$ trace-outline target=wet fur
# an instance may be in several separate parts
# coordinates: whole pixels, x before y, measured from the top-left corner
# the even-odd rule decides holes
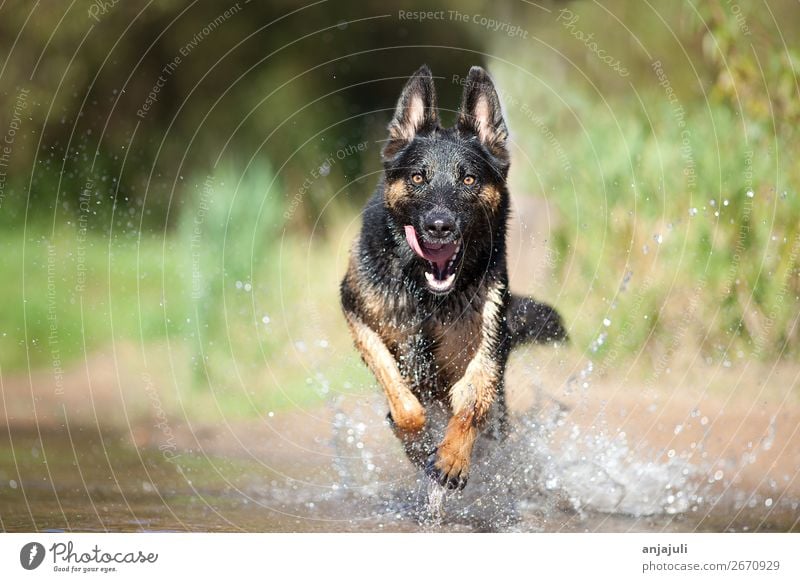
[[[341,285],[341,303],[357,348],[387,395],[390,409],[388,420],[411,460],[442,485],[458,489],[466,484],[474,441],[480,431],[488,429],[499,439],[507,432],[503,375],[510,350],[521,343],[563,340],[567,336],[559,316],[550,306],[509,294],[506,258],[506,234],[510,203],[506,183],[508,168],[507,133],[494,87],[484,70],[474,66],[469,74],[456,127],[440,127],[431,72],[424,66],[409,80],[399,100],[384,150],[384,176],[364,210],[362,230],[352,249],[350,265]],[[445,208],[455,217],[461,237],[462,257],[452,289],[445,295],[432,293],[425,284],[423,262],[408,245],[403,232],[404,224],[419,225],[420,217],[431,208]],[[426,167],[431,177],[421,190],[408,182],[409,171]],[[479,186],[469,189],[459,181],[464,171],[475,175]],[[434,409],[447,411],[447,423],[434,422]]]

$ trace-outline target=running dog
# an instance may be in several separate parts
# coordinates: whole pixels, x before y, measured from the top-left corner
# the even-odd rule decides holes
[[[506,237],[509,203],[507,180],[509,165],[508,134],[493,81],[480,66],[470,69],[454,128],[441,127],[431,71],[424,65],[409,79],[399,98],[382,153],[384,172],[377,189],[365,207],[361,232],[353,246],[348,269],[340,288],[342,307],[357,349],[386,394],[390,411],[387,418],[411,461],[444,487],[461,490],[467,482],[473,447],[480,430],[502,441],[507,431],[504,373],[509,351],[521,343],[563,341],[568,335],[555,309],[529,298],[509,294],[506,258]],[[444,410],[444,420],[438,428],[432,421],[435,409]]]

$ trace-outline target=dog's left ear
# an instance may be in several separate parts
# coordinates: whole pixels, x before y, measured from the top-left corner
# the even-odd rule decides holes
[[[418,134],[430,131],[437,127],[439,123],[435,91],[432,74],[427,65],[423,65],[409,79],[397,103],[394,116],[389,125],[389,139],[384,148],[383,154],[384,160],[390,160]]]
[[[497,158],[503,162],[508,162],[508,152],[507,148],[508,130],[503,118],[499,99],[492,81],[487,72],[482,67],[474,66],[470,70],[465,83],[461,107],[459,111],[456,126],[460,134],[471,134],[477,136],[481,143]]]

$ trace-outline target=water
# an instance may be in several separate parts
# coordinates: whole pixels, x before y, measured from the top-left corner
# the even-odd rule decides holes
[[[480,436],[475,448],[469,482],[462,492],[447,491],[434,484],[409,464],[385,422],[386,404],[381,394],[331,396],[324,406],[288,413],[267,413],[258,421],[222,422],[200,426],[172,423],[167,444],[157,424],[142,421],[126,430],[106,431],[95,426],[52,423],[0,428],[0,530],[132,531],[136,530],[225,531],[800,531],[800,508],[795,483],[798,455],[790,433],[798,424],[793,412],[764,410],[767,422],[758,430],[752,412],[720,422],[723,411],[676,405],[673,410],[629,386],[619,416],[611,418],[613,406],[598,393],[593,355],[603,344],[614,319],[610,313],[603,321],[585,361],[576,365],[561,386],[541,381],[527,353],[517,354],[507,377],[513,411],[510,436],[502,443]],[[320,375],[326,394],[337,394]],[[623,293],[631,275],[627,274],[619,290]],[[529,396],[527,404],[520,404],[520,394]],[[642,435],[656,436],[649,445]]]
[[[55,530],[100,531],[140,530],[217,531],[775,531],[797,530],[798,501],[779,492],[768,494],[737,487],[726,475],[716,479],[717,466],[706,466],[696,444],[691,455],[684,449],[666,455],[632,446],[629,438],[599,417],[591,427],[573,421],[573,412],[555,398],[543,396],[514,420],[512,434],[503,445],[485,438],[478,441],[470,481],[463,492],[446,491],[432,484],[409,465],[384,423],[385,405],[379,397],[331,400],[328,408],[298,415],[276,414],[256,423],[202,429],[176,428],[177,449],[167,456],[151,445],[134,444],[137,432],[102,433],[87,427],[52,427],[40,433],[34,428],[0,431],[0,527],[7,531]],[[724,473],[734,475],[739,467],[772,446],[774,428]]]

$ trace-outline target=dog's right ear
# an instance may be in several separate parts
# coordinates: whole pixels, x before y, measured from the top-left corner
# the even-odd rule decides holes
[[[397,104],[394,116],[388,127],[389,133],[389,138],[382,152],[384,160],[390,160],[412,140],[418,134],[427,132],[437,127],[439,123],[435,91],[432,74],[428,66],[424,65],[411,76],[403,90]]]

